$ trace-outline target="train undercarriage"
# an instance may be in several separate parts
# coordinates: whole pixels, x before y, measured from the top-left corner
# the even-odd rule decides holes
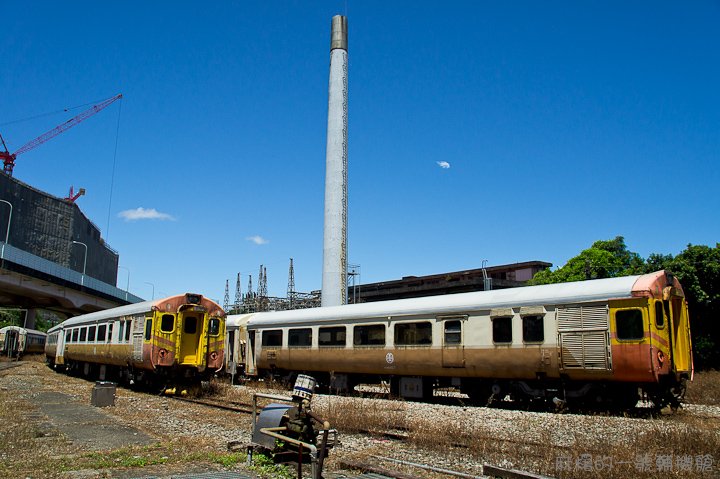
[[[529,408],[629,410],[637,407],[640,400],[645,407],[658,410],[668,406],[675,410],[682,404],[686,389],[687,377],[662,376],[658,383],[631,383],[607,381],[574,381],[566,378],[554,379],[521,380],[444,377],[439,378],[408,376],[385,376],[304,371],[300,374],[310,374],[318,380],[317,391],[322,393],[347,394],[383,394],[408,400],[431,401],[438,397],[466,395],[474,404],[481,406],[499,406],[505,404],[511,407]],[[261,377],[289,386],[293,384],[298,372],[274,369],[261,372]]]

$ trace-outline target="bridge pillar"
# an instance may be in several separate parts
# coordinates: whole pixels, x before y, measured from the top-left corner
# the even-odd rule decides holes
[[[29,329],[35,329],[36,318],[38,309],[34,308],[28,308],[25,313],[24,326],[22,327]]]

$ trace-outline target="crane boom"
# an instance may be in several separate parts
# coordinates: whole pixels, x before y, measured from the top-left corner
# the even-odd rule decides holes
[[[19,155],[33,149],[51,139],[99,112],[117,100],[122,98],[122,94],[119,94],[95,105],[76,116],[22,146],[18,150],[11,154],[5,147],[5,152],[0,151],[0,158],[4,162],[3,170],[5,174],[12,176],[15,159]]]

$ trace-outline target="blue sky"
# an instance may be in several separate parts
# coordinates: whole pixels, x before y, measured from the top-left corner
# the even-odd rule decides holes
[[[221,301],[228,278],[233,298],[236,274],[241,271],[243,290],[262,262],[267,267],[270,295],[285,295],[289,258],[294,257],[297,290],[320,289],[330,20],[335,13],[349,15],[349,262],[360,264],[363,283],[479,267],[484,259],[491,265],[541,259],[560,265],[596,240],[624,235],[629,248],[645,256],[653,252],[678,254],[688,243],[714,245],[720,238],[719,154],[720,150],[720,3],[716,2],[425,2],[421,1],[207,2],[29,2],[3,1],[3,40],[0,44],[0,130],[12,151],[83,109],[19,120],[108,98],[121,91],[125,98],[78,126],[18,158],[13,176],[49,193],[64,197],[71,185],[88,191],[77,203],[121,256],[118,285],[124,289],[129,275],[130,291],[145,298],[193,290]]]

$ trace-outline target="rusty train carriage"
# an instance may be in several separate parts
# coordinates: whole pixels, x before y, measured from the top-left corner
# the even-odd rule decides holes
[[[681,285],[671,274],[661,271],[645,275],[421,298],[312,309],[230,316],[227,325],[235,343],[234,354],[250,375],[310,373],[330,388],[351,390],[357,383],[388,380],[394,393],[407,397],[427,397],[438,386],[459,386],[465,393],[483,400],[504,397],[509,394],[518,399],[553,399],[635,405],[639,387],[659,406],[680,404],[686,380],[692,379],[693,369],[687,305]]]
[[[20,356],[26,354],[42,353],[46,340],[46,333],[39,331],[16,326],[7,326],[0,329],[0,355],[15,356]]]
[[[224,360],[225,313],[219,305],[201,295],[189,293],[160,299],[138,303],[79,316],[69,319],[49,330],[49,335],[45,350],[48,360],[51,364],[87,375],[97,374],[100,379],[124,379],[135,382],[157,382],[166,385],[179,381],[195,381],[211,375],[222,368]]]

